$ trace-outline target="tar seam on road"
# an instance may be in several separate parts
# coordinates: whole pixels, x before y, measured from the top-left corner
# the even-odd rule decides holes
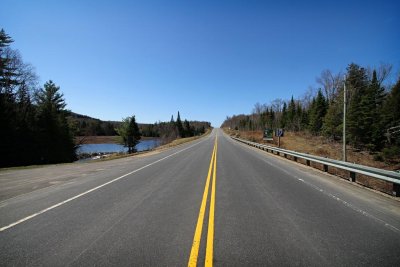
[[[191,148],[203,142],[198,142],[186,148],[173,153],[165,157],[155,161],[140,168],[123,175],[116,178],[110,181],[93,188],[77,195],[68,199],[51,206],[38,212],[28,216],[10,224],[0,228],[0,232],[4,231],[17,225],[33,218],[46,212],[56,208],[71,201],[81,197],[99,189],[105,186],[115,182],[128,176],[162,161],[182,152]]]
[[[216,178],[217,144],[217,137],[216,137],[212,154],[210,162],[209,168],[202,200],[200,208],[192,245],[191,251],[188,263],[188,267],[193,267],[197,266],[198,255],[200,246],[202,231],[206,209],[208,195],[211,176],[212,176],[212,184],[210,204],[209,217],[208,229],[207,236],[206,255],[205,260],[205,266],[213,266],[213,250],[214,228],[215,199],[216,183]]]

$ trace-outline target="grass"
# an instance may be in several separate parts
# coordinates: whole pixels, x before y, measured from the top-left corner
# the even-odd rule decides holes
[[[285,132],[285,136],[281,138],[280,147],[286,149],[338,160],[342,160],[342,143],[330,140],[322,136],[315,136],[305,132]],[[347,161],[358,164],[389,170],[395,170],[400,169],[400,163],[391,164],[381,161],[376,161],[374,158],[374,154],[367,151],[361,151],[350,146],[347,146]],[[273,146],[277,146],[277,138],[274,136],[274,141],[270,142],[263,141],[263,136],[261,131],[235,131],[224,129],[228,134],[240,137],[254,142],[263,143]]]

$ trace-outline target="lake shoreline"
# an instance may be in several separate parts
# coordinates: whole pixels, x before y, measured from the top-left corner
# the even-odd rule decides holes
[[[75,139],[75,144],[119,144],[119,136],[76,136]],[[141,140],[148,140],[159,139],[159,137],[142,137]]]
[[[91,158],[93,159],[97,159],[101,158],[108,157],[112,154],[118,154],[120,155],[127,154],[128,148],[123,145],[114,143],[101,143],[99,144],[81,144],[77,149],[76,153],[79,160]],[[160,139],[149,139],[147,140],[142,140],[137,144],[135,148],[137,152],[140,152],[152,150],[161,145]]]

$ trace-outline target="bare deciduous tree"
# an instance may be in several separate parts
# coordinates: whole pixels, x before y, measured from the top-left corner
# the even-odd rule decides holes
[[[271,102],[271,106],[274,112],[281,112],[282,110],[283,105],[285,101],[279,98],[276,99],[272,101]]]
[[[334,99],[338,91],[342,84],[342,80],[341,76],[342,76],[340,72],[336,75],[331,72],[329,69],[322,71],[320,77],[317,77],[316,81],[321,85],[326,99],[327,99],[329,103]]]
[[[374,68],[368,67],[367,71],[368,75],[368,77],[371,81],[373,72],[375,69],[377,77],[379,85],[382,86],[387,89],[392,87],[391,81],[388,81],[391,76],[393,68],[393,65],[388,63],[382,63],[376,68]]]
[[[301,101],[302,107],[308,109],[310,106],[312,102],[312,100],[316,93],[316,89],[310,86],[309,87],[305,93],[303,95],[301,99]]]

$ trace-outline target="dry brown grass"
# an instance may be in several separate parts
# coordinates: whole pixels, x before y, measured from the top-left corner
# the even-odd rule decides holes
[[[281,138],[280,147],[286,149],[295,151],[329,158],[338,160],[342,160],[342,144],[338,142],[333,141],[321,136],[314,136],[308,133],[302,132],[286,132],[284,137]],[[354,163],[389,170],[395,170],[400,169],[400,164],[391,164],[379,161],[375,161],[373,155],[366,151],[359,151],[347,145],[347,161]],[[263,136],[261,131],[231,131],[224,129],[228,134],[237,136],[254,142],[263,143],[276,147],[278,142],[276,136],[272,142],[262,140]]]

